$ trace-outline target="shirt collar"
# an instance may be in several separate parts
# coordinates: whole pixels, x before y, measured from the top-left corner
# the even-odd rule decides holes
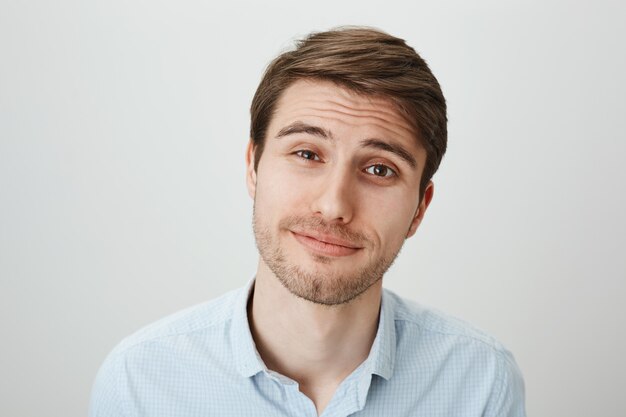
[[[244,288],[240,291],[236,300],[230,329],[233,354],[238,372],[245,377],[250,377],[267,369],[257,350],[252,337],[247,314],[247,306],[254,287],[254,278],[252,278]],[[396,355],[395,306],[393,297],[384,289],[382,295],[378,329],[371,349],[367,359],[362,365],[364,371],[363,376],[378,375],[387,380],[392,376]]]
[[[395,305],[393,297],[387,291],[383,289],[381,303],[381,308],[378,327],[374,342],[369,355],[365,362],[369,368],[369,372],[380,376],[387,380],[392,376],[394,368],[396,356],[396,340],[395,317]]]
[[[238,372],[245,377],[251,377],[266,369],[265,365],[258,352],[254,343],[251,332],[248,319],[247,310],[248,301],[252,293],[254,286],[254,278],[252,278],[245,287],[241,289],[235,302],[230,331],[231,335],[232,350]]]

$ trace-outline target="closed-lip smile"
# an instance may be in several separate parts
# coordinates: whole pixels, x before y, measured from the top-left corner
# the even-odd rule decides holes
[[[322,234],[311,232],[299,232],[291,231],[295,238],[305,247],[315,253],[326,256],[345,256],[353,254],[362,248],[356,244],[330,235]]]

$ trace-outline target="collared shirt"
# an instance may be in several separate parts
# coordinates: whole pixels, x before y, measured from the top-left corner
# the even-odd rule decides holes
[[[108,356],[98,372],[91,396],[90,417],[179,417],[318,416],[314,403],[300,391],[296,381],[268,369],[258,354],[250,331],[246,308],[253,284],[253,280],[245,287],[228,293],[212,301],[190,308],[154,323],[122,341]],[[341,383],[323,412],[322,417],[349,416],[508,417],[525,417],[524,386],[521,374],[510,352],[492,337],[460,320],[404,299],[385,288],[382,297],[377,333],[367,359]]]

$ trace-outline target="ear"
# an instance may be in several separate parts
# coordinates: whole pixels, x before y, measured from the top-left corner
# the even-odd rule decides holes
[[[255,162],[255,147],[252,140],[250,140],[247,146],[245,159],[246,161],[246,183],[250,197],[254,200],[256,192],[256,187],[257,177],[256,172],[254,168]]]
[[[412,221],[408,232],[406,238],[408,238],[414,235],[424,216],[427,209],[432,199],[434,192],[434,185],[432,181],[430,181],[424,191],[424,194],[417,209],[414,217]]]

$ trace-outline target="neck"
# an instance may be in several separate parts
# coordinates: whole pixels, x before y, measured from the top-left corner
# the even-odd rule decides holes
[[[320,386],[335,387],[367,358],[376,334],[381,300],[382,284],[380,280],[357,298],[345,304],[334,306],[319,305],[295,296],[286,290],[261,259],[255,282],[254,292],[248,307],[248,313],[253,337],[260,355],[268,368],[292,379],[299,383],[304,393],[307,386],[312,390]]]

